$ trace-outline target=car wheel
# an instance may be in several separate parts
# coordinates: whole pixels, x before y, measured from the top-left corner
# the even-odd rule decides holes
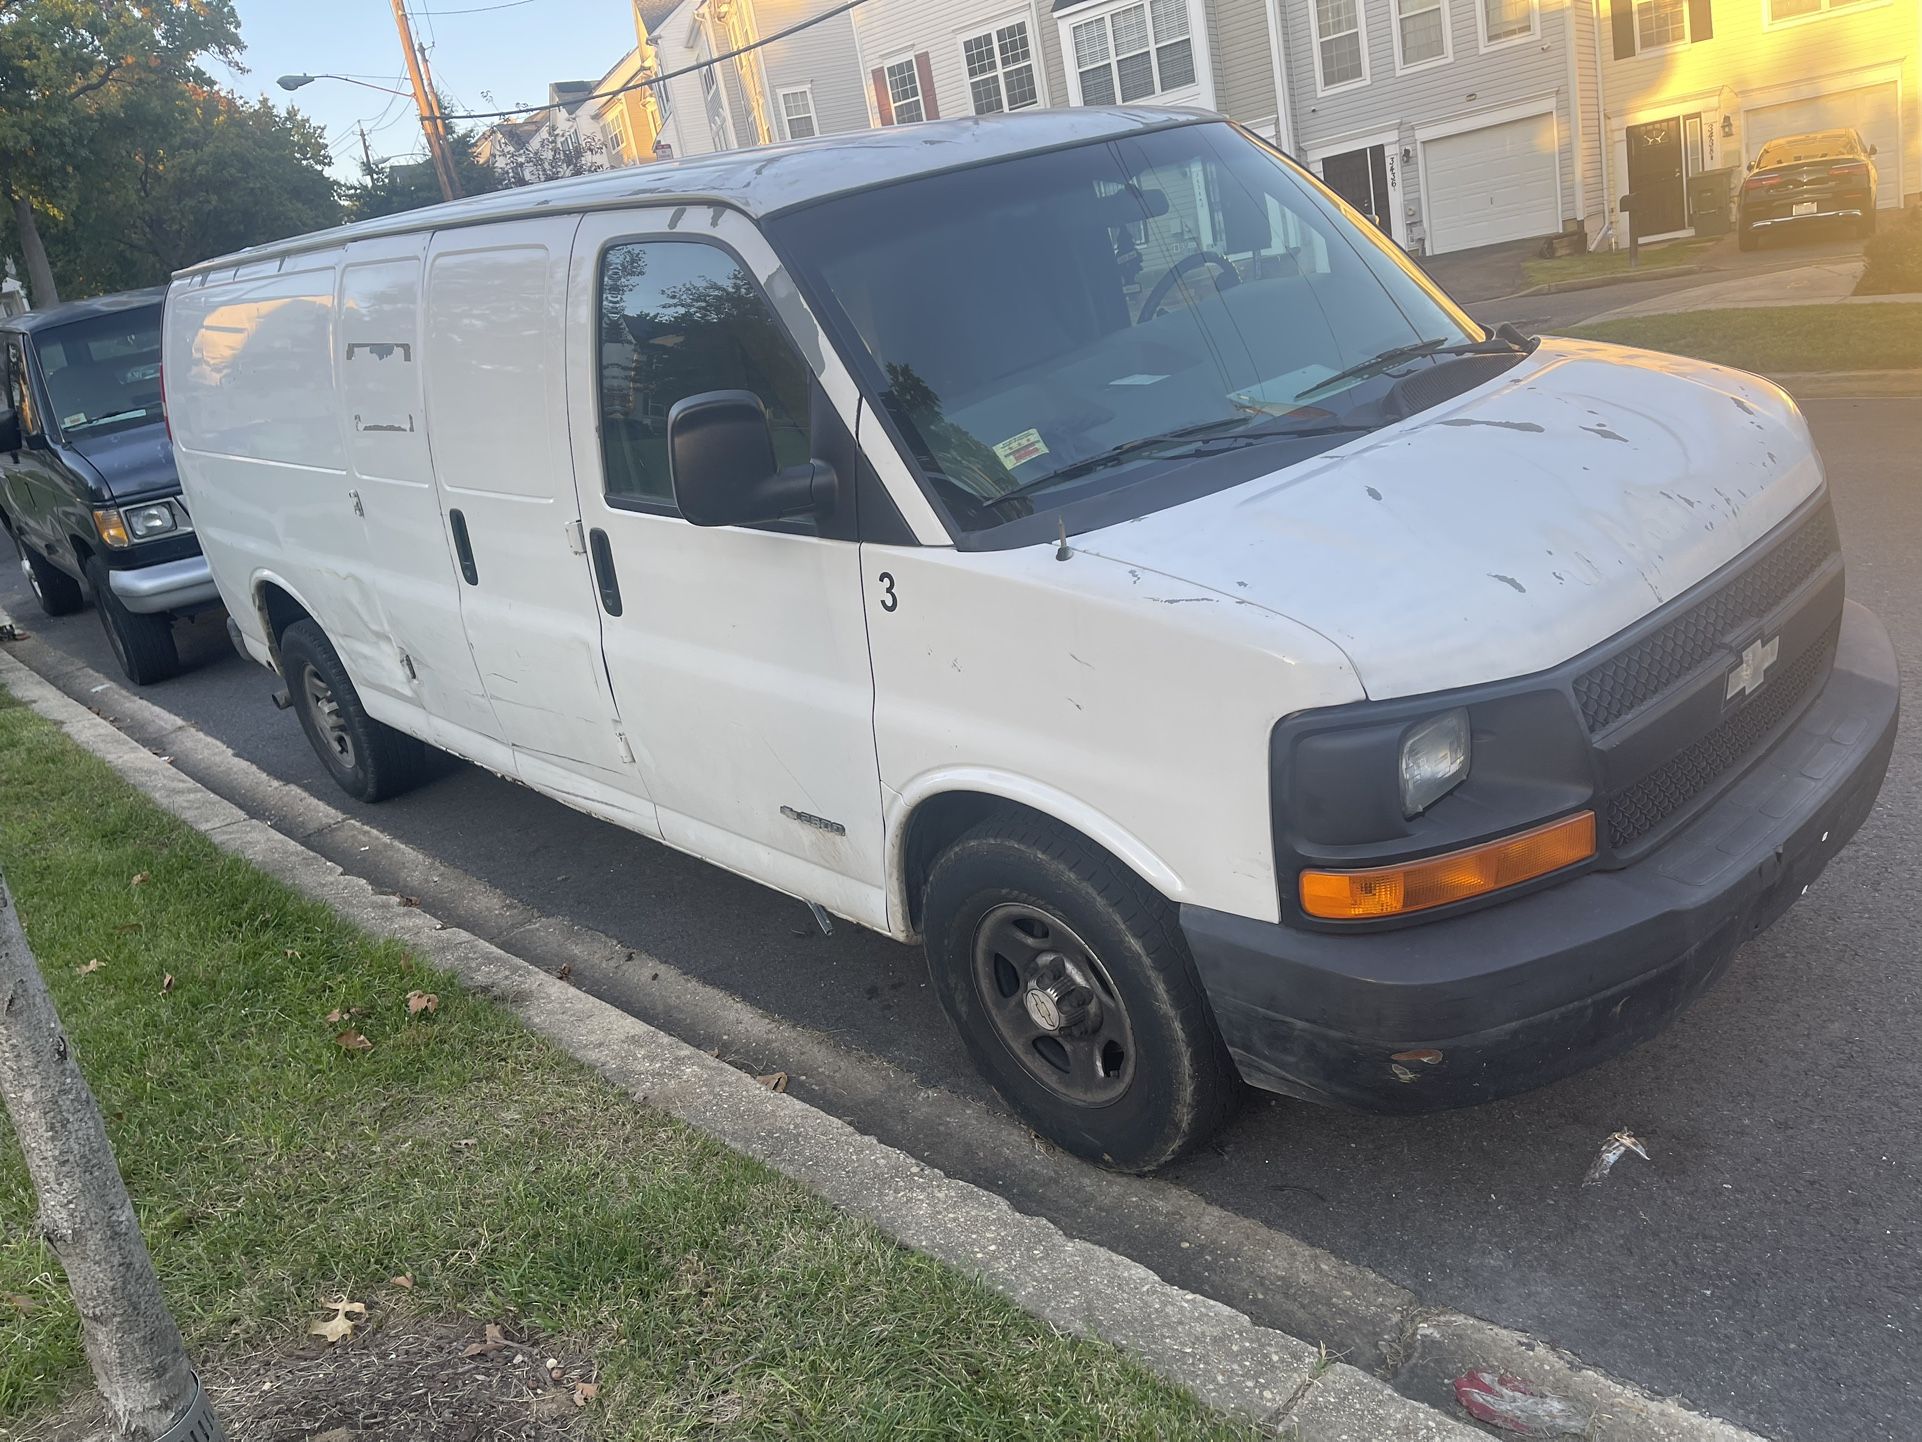
[[[1172,1161],[1219,1129],[1244,1090],[1218,1030],[1170,904],[1109,855],[1073,832],[1038,817],[990,817],[956,841],[934,862],[925,891],[924,930],[931,973],[940,999],[976,1065],[1009,1103],[1040,1133],[1077,1155],[1120,1170],[1147,1172]]]
[[[16,536],[15,543],[20,555],[21,569],[42,611],[49,616],[61,616],[77,612],[86,604],[84,590],[78,582],[27,546],[25,541]]]
[[[1752,251],[1757,248],[1760,237],[1756,230],[1746,225],[1738,226],[1737,242],[1739,251]]]
[[[1877,225],[1877,215],[1875,209],[1871,206],[1864,214],[1858,222],[1857,233],[1861,238],[1867,238],[1875,233]]]
[[[100,622],[123,673],[137,686],[144,686],[174,677],[180,669],[170,617],[165,616],[130,612],[111,590],[109,571],[97,557],[88,563],[88,576]]]
[[[351,796],[366,802],[379,801],[413,788],[425,778],[429,752],[421,741],[371,718],[331,643],[317,624],[305,619],[288,627],[279,642],[281,664],[295,710],[312,746],[338,785]]]

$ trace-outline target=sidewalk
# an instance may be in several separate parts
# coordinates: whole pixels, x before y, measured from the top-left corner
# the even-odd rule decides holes
[[[1856,297],[1852,293],[1866,263],[1859,257],[1822,260],[1798,267],[1731,278],[1680,289],[1608,310],[1589,318],[1589,324],[1641,316],[1700,310],[1737,309],[1815,304],[1847,304],[1914,303],[1922,300],[1922,294],[1910,293]]]

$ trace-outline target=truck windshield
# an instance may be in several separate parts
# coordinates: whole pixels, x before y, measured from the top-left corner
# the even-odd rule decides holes
[[[1201,123],[1045,152],[841,196],[776,219],[770,228],[835,325],[864,351],[860,363],[957,526],[973,532],[1167,473],[1184,459],[1258,444],[1277,448],[1277,465],[1331,446],[1384,422],[1380,399],[1397,378],[1482,342],[1481,332],[1364,220],[1275,154],[1224,123]],[[1143,510],[1177,500],[1142,497]]]
[[[141,424],[161,417],[160,338],[162,308],[159,304],[95,317],[36,333],[34,344],[51,404],[51,412],[63,433],[70,437]]]

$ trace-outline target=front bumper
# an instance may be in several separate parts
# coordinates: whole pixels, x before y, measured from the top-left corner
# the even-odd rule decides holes
[[[1181,908],[1182,925],[1224,1037],[1246,1081],[1271,1091],[1380,1111],[1413,1112],[1477,1103],[1539,1086],[1617,1054],[1658,1031],[1720,976],[1738,947],[1785,912],[1868,816],[1891,756],[1898,717],[1899,683],[1893,646],[1876,616],[1852,602],[1845,608],[1831,677],[1802,717],[1713,805],[1632,866],[1594,872],[1480,911],[1392,931],[1347,935],[1307,931],[1189,906]]]
[[[127,610],[139,613],[153,613],[187,610],[217,602],[219,597],[207,558],[203,555],[195,555],[136,568],[111,570],[108,574],[109,584],[115,596]]]

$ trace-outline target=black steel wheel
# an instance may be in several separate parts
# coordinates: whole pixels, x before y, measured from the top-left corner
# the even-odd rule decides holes
[[[287,627],[279,642],[280,662],[297,716],[315,751],[342,790],[360,800],[373,803],[412,788],[426,777],[429,752],[422,742],[371,717],[333,647],[317,623],[306,619]]]
[[[1243,1094],[1239,1077],[1224,1047],[1171,905],[1113,857],[1078,834],[1031,813],[1015,811],[988,818],[949,845],[931,867],[923,907],[923,928],[932,979],[945,1009],[978,1068],[1035,1130],[1077,1155],[1123,1171],[1147,1171],[1166,1165],[1219,1129]]]

